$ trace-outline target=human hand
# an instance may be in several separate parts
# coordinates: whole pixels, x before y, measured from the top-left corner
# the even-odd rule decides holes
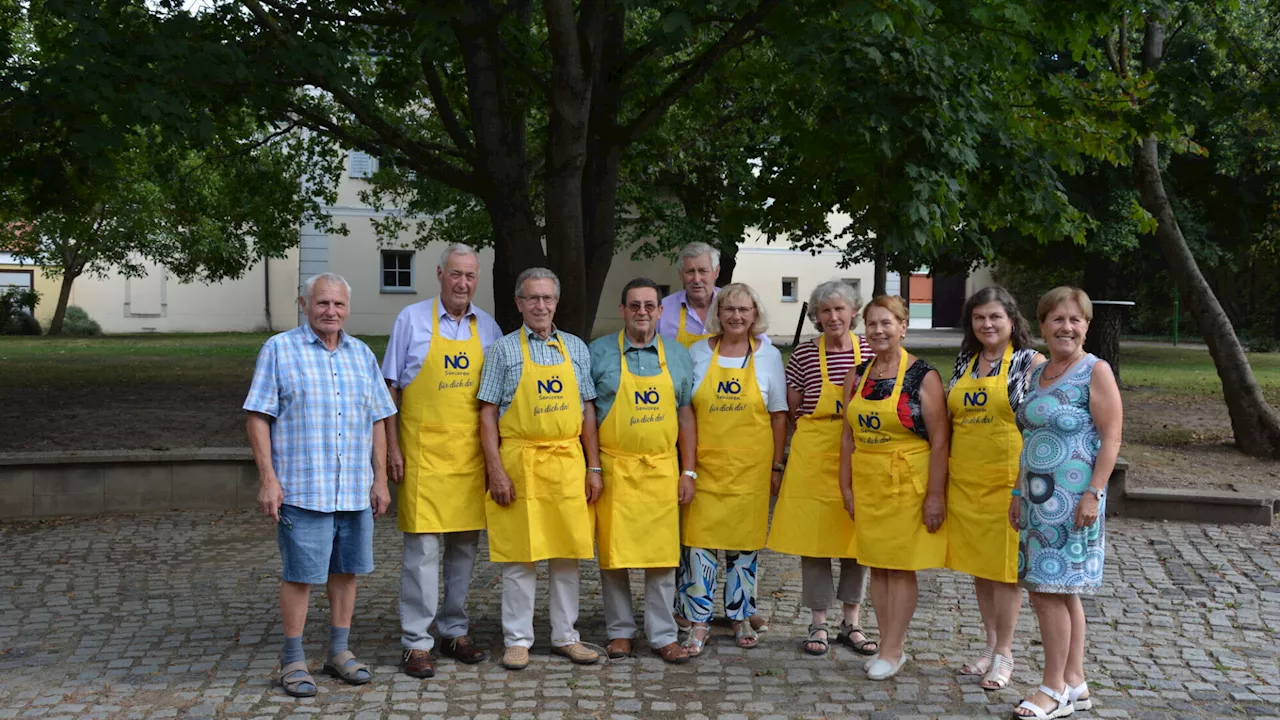
[[[370,498],[371,504],[375,518],[384,516],[390,508],[390,495],[388,486],[385,478],[381,480],[375,480],[370,492]]]
[[[1012,528],[1016,531],[1022,530],[1020,524],[1021,498],[1018,496],[1012,496],[1010,502],[1008,513],[1009,522]]]
[[[1098,519],[1100,503],[1099,499],[1090,491],[1086,490],[1078,503],[1075,515],[1075,529],[1081,529],[1093,525]]]
[[[946,512],[946,504],[942,493],[928,493],[923,504],[923,521],[929,533],[934,533],[939,529],[945,520]]]
[[[678,484],[678,501],[680,505],[689,505],[694,498],[696,489],[694,478],[682,474],[679,479]]]
[[[274,521],[279,522],[280,517],[279,510],[283,503],[283,490],[278,480],[273,474],[261,477],[258,499],[258,506],[264,514],[271,517]]]
[[[397,444],[388,446],[387,461],[387,472],[390,482],[398,484],[403,483],[405,472],[405,466],[404,457],[400,448]]]
[[[516,494],[513,484],[503,468],[490,468],[487,473],[488,481],[488,490],[491,497],[499,506],[506,507],[515,500]]]
[[[592,505],[598,500],[603,488],[603,481],[600,473],[588,471],[586,474],[585,486],[586,490],[586,497],[588,505]]]
[[[847,490],[843,488],[841,489],[844,507],[844,508],[851,519],[855,519],[854,498],[851,490]]]

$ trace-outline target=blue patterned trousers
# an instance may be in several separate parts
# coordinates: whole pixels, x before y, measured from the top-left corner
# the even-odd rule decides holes
[[[719,569],[719,564],[716,550],[682,546],[677,578],[676,613],[693,622],[708,623],[712,617],[714,592]],[[724,603],[727,616],[734,621],[745,620],[756,613],[756,594],[758,551],[745,552],[725,551],[726,579],[724,593]]]

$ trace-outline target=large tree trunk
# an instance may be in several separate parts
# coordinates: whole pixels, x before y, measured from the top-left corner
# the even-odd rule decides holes
[[[1267,403],[1229,318],[1199,269],[1179,227],[1165,191],[1159,168],[1159,141],[1153,136],[1145,139],[1134,161],[1134,172],[1143,207],[1158,220],[1156,238],[1182,295],[1186,299],[1209,350],[1221,381],[1237,446],[1248,455],[1280,458],[1280,416]]]
[[[73,283],[80,273],[72,268],[67,268],[64,272],[61,279],[58,299],[53,317],[47,330],[48,335],[58,335],[62,332],[66,313]]]
[[[571,0],[546,0],[544,7],[552,62],[545,178],[545,211],[548,262],[561,280],[561,297],[556,313],[556,326],[581,337],[590,338],[590,319],[595,315],[588,307],[585,223],[582,185],[587,156],[588,124],[591,102],[594,47],[599,41],[600,7],[584,5],[580,24]]]
[[[887,294],[887,273],[888,271],[887,244],[885,240],[881,238],[876,238],[876,250],[873,268],[873,285],[872,298]]]
[[[1267,403],[1229,318],[1198,267],[1181,231],[1166,192],[1160,170],[1158,140],[1153,134],[1144,140],[1134,159],[1134,174],[1142,205],[1157,221],[1156,239],[1182,295],[1186,298],[1210,352],[1221,381],[1237,447],[1252,456],[1280,458],[1280,415]],[[1156,11],[1148,16],[1144,38],[1143,69],[1154,71],[1161,62],[1164,48],[1166,11]]]

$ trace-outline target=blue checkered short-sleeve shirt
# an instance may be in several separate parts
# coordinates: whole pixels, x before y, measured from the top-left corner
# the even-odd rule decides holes
[[[369,496],[373,481],[372,440],[374,423],[395,414],[396,408],[384,381],[375,356],[366,344],[344,333],[337,350],[329,351],[310,325],[305,325],[269,338],[259,353],[252,384],[242,409],[271,416],[271,451],[273,467],[283,489],[284,503],[317,512],[360,511],[370,506]]]

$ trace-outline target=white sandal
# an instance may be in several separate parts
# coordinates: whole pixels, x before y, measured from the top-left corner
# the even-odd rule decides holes
[[[1083,682],[1078,686],[1068,687],[1068,694],[1070,702],[1076,711],[1086,711],[1092,709],[1092,702],[1091,697],[1080,697],[1089,691],[1087,682]]]
[[[996,654],[990,670],[979,683],[983,690],[992,691],[1003,689],[1009,684],[1014,667],[1012,657]]]
[[[868,679],[875,681],[881,681],[886,680],[895,676],[901,671],[908,659],[908,655],[904,652],[898,661],[894,663],[882,658],[877,657],[868,669],[867,674]]]
[[[1024,700],[1014,709],[1013,718],[1034,718],[1038,720],[1048,720],[1070,716],[1074,713],[1075,707],[1071,704],[1068,692],[1071,686],[1067,686],[1061,693],[1055,691],[1044,685],[1040,685],[1038,691],[1058,703],[1057,707],[1048,713],[1031,699]],[[1017,709],[1024,709],[1032,711],[1032,715],[1023,715],[1016,712]]]
[[[994,647],[986,646],[979,660],[973,663],[966,663],[961,669],[959,674],[963,676],[984,676],[988,674],[993,664],[995,655],[995,651]]]

